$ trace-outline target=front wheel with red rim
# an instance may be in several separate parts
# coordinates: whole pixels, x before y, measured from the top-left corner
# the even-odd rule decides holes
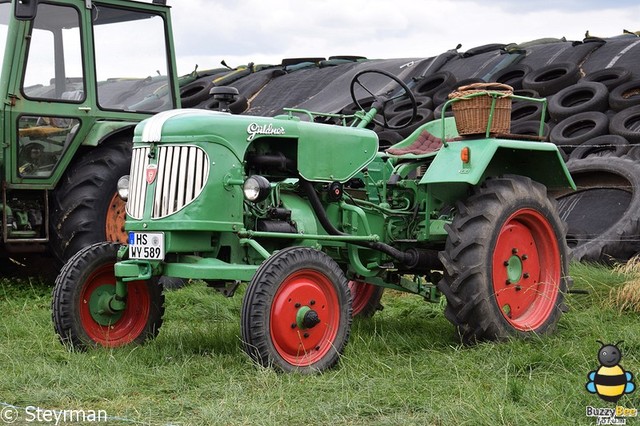
[[[139,344],[158,335],[164,311],[164,298],[161,285],[156,278],[145,281],[136,281],[127,283],[127,294],[123,309],[118,308],[115,302],[115,286],[114,265],[116,261],[119,244],[113,243],[97,243],[79,251],[67,262],[58,276],[53,292],[52,309],[52,317],[56,332],[63,343],[78,349],[97,346],[116,347],[132,343]]]
[[[310,248],[294,247],[279,251],[264,262],[258,269],[247,289],[243,300],[241,312],[241,329],[245,350],[256,363],[285,372],[315,373],[323,371],[332,367],[337,363],[347,344],[351,322],[351,300],[346,278],[337,264],[324,253]]]
[[[563,302],[570,280],[568,276],[568,248],[565,240],[566,229],[543,185],[521,176],[511,176],[503,178],[489,179],[483,183],[458,211],[448,229],[448,237],[445,250],[439,255],[446,271],[438,286],[447,298],[446,317],[457,326],[465,341],[492,340],[549,333],[554,330],[565,306]]]

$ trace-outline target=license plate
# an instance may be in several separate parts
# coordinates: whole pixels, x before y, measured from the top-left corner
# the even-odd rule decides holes
[[[164,238],[164,233],[160,232],[129,232],[129,257],[132,259],[155,260],[164,260],[165,255]]]

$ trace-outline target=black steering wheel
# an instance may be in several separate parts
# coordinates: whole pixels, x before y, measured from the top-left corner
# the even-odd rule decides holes
[[[414,95],[406,84],[400,80],[397,76],[385,71],[372,69],[359,72],[353,78],[350,85],[350,92],[352,99],[357,107],[362,110],[366,109],[361,104],[355,93],[355,87],[358,86],[372,96],[374,100],[371,106],[376,108],[382,117],[383,121],[374,118],[370,121],[389,130],[399,130],[408,127],[414,122],[417,117],[417,102]],[[395,126],[389,124],[384,111],[387,103],[406,95],[410,99],[412,114],[410,119],[402,122],[403,124]],[[360,79],[364,74],[380,74],[396,82],[403,90],[396,95],[392,96],[388,93],[381,95],[376,95],[370,90],[366,86]]]

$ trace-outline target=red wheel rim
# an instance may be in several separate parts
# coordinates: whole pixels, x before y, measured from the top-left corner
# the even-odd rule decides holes
[[[92,316],[89,302],[94,291],[98,288],[113,284],[115,293],[115,278],[112,263],[101,267],[94,271],[85,282],[80,296],[80,319],[83,327],[89,338],[101,345],[107,347],[115,347],[124,345],[132,342],[144,331],[150,314],[150,296],[144,281],[127,282],[127,300],[126,307],[119,318],[112,324],[107,326],[99,324]]]
[[[370,300],[373,296],[377,289],[376,286],[359,281],[349,281],[349,288],[351,293],[352,301],[352,316],[355,316],[361,313],[367,306]]]
[[[302,269],[288,276],[280,286],[274,297],[270,313],[270,335],[275,348],[279,355],[287,362],[293,365],[301,367],[312,365],[334,350],[334,344],[338,331],[340,320],[340,306],[337,292],[332,282],[327,276],[320,272],[308,269]],[[301,309],[311,309],[316,312],[320,321],[317,325],[306,329],[301,328],[296,320]]]
[[[127,234],[124,229],[126,215],[125,211],[126,205],[125,201],[121,199],[116,192],[109,203],[109,207],[107,211],[105,223],[105,235],[107,241],[119,242],[123,244],[127,244]]]
[[[516,329],[522,331],[535,330],[544,324],[553,311],[559,290],[562,273],[559,244],[553,228],[546,218],[538,211],[531,209],[522,209],[517,211],[508,218],[498,235],[493,256],[493,265],[492,277],[495,299],[505,319]]]

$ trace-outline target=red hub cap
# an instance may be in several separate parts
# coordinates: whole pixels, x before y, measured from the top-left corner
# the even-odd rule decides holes
[[[312,365],[333,350],[333,346],[337,335],[340,319],[340,307],[337,293],[331,281],[322,273],[314,270],[304,269],[292,274],[285,279],[275,294],[270,314],[270,332],[272,341],[277,352],[284,360],[293,365],[302,367]]]
[[[113,322],[105,325],[105,318],[110,313],[102,312],[96,312],[95,303],[96,297],[104,297],[104,293],[112,286],[111,292],[115,295],[115,278],[112,263],[101,267],[94,271],[86,281],[81,292],[79,312],[82,325],[89,338],[101,345],[107,347],[121,346],[132,342],[144,331],[150,314],[150,300],[145,281],[138,281],[127,283],[127,301],[125,310],[112,314]]]
[[[543,325],[553,311],[561,280],[561,263],[559,246],[556,235],[551,225],[541,213],[532,209],[520,209],[510,216],[500,231],[497,239],[493,256],[493,269],[492,274],[493,288],[497,304],[507,321],[517,330],[526,331],[534,330]]]

